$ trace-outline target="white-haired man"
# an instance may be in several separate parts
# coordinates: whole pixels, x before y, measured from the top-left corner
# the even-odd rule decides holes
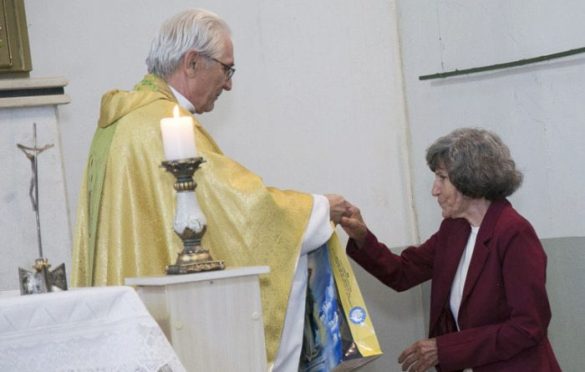
[[[110,91],[103,96],[97,131],[93,140],[80,194],[73,260],[72,284],[77,286],[122,284],[125,277],[161,275],[181,249],[181,242],[171,229],[174,212],[173,176],[158,167],[164,158],[159,124],[161,118],[170,116],[175,105],[180,105],[183,116],[192,113],[201,114],[213,110],[215,102],[222,92],[231,90],[234,67],[233,47],[229,26],[215,14],[202,10],[189,10],[180,13],[165,22],[154,39],[147,59],[148,73],[132,91]],[[302,341],[307,272],[306,254],[327,242],[333,232],[330,221],[338,222],[349,205],[340,195],[315,195],[266,187],[260,178],[223,154],[211,137],[195,118],[195,140],[198,153],[206,159],[205,166],[196,173],[197,197],[209,224],[204,240],[214,255],[230,266],[269,265],[272,272],[262,282],[262,298],[268,361],[274,371],[297,371]]]

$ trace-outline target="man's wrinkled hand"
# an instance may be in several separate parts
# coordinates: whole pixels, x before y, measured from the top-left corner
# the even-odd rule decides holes
[[[328,194],[324,196],[326,196],[329,201],[330,207],[330,218],[335,224],[339,224],[343,216],[349,215],[349,209],[351,205],[343,196],[335,194]]]

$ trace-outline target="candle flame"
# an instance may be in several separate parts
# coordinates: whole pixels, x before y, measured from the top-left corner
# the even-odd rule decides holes
[[[178,105],[175,105],[174,110],[173,108],[173,113],[175,118],[179,118],[179,109]]]

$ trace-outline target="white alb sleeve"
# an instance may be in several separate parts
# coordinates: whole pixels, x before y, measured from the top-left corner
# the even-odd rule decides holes
[[[312,211],[306,230],[305,230],[302,243],[301,254],[306,254],[318,248],[329,240],[333,232],[333,228],[330,221],[330,207],[329,200],[323,195],[313,194],[313,206]]]
[[[307,254],[321,246],[328,241],[333,231],[329,215],[329,201],[324,195],[313,195],[313,207],[309,222],[303,236],[302,246],[300,255],[295,272],[289,299],[279,348],[271,371],[278,372],[297,372],[299,363],[303,337],[304,324],[305,304],[308,276],[308,269]]]

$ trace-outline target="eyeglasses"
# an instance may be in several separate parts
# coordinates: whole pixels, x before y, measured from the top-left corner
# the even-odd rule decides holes
[[[236,70],[233,65],[228,65],[222,62],[217,59],[212,57],[207,57],[210,59],[218,63],[223,67],[225,75],[227,80],[230,80],[234,74]]]

